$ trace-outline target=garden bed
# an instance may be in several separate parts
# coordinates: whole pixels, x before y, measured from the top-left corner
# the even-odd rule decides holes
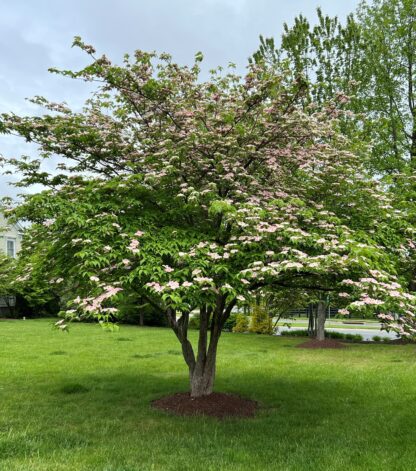
[[[257,403],[251,400],[242,398],[234,394],[216,393],[215,392],[209,395],[195,398],[190,396],[190,393],[177,393],[172,395],[166,396],[152,402],[153,407],[179,415],[189,416],[190,415],[205,415],[223,419],[231,417],[253,417],[257,409]]]

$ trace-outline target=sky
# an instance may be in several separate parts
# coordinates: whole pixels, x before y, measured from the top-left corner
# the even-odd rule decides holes
[[[296,16],[301,13],[314,23],[316,7],[320,6],[325,13],[343,18],[357,7],[359,0],[117,0],[0,0],[0,112],[14,112],[20,114],[37,114],[41,111],[25,99],[38,95],[44,96],[54,101],[66,101],[72,108],[79,109],[89,92],[88,85],[48,73],[48,68],[77,69],[87,64],[88,60],[83,52],[71,46],[74,36],[80,36],[88,44],[92,44],[100,54],[104,53],[114,62],[120,61],[124,53],[130,53],[137,49],[171,53],[176,62],[184,64],[191,63],[196,52],[203,51],[205,69],[236,62],[239,71],[243,71],[249,56],[257,49],[260,35],[279,39],[285,22],[291,24]],[[17,137],[0,135],[0,154],[7,157],[25,155],[36,156],[36,148],[25,143]],[[0,175],[0,196],[15,196],[23,190],[14,188],[10,183],[17,180],[17,176]]]

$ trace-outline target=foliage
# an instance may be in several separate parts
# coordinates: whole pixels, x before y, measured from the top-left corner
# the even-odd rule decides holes
[[[188,325],[188,327],[189,329],[198,330],[200,329],[200,315],[198,314],[193,314],[190,318]]]
[[[150,326],[155,326],[166,327],[166,319],[163,313],[159,311],[134,293],[129,293],[125,291],[118,304],[118,311],[114,318],[115,321],[123,323],[136,324]]]
[[[91,56],[92,63],[80,71],[52,71],[62,75],[100,84],[81,112],[73,112],[68,106],[37,97],[34,102],[47,108],[43,116],[24,117],[2,114],[3,130],[19,134],[40,147],[40,161],[26,158],[8,160],[23,176],[20,185],[43,184],[50,189],[27,197],[13,214],[32,222],[22,259],[34,253],[51,284],[70,294],[67,318],[76,319],[92,316],[106,325],[115,318],[124,293],[134,292],[165,316],[180,342],[192,379],[206,393],[212,390],[218,341],[224,324],[237,303],[250,303],[260,288],[306,291],[312,293],[332,291],[348,297],[350,309],[380,310],[380,306],[402,313],[402,320],[393,327],[404,335],[413,336],[413,317],[409,314],[415,302],[396,279],[396,258],[402,241],[399,236],[393,247],[385,245],[384,233],[402,219],[402,212],[394,210],[382,185],[369,177],[351,143],[338,131],[343,121],[332,108],[302,109],[303,88],[291,79],[284,65],[278,67],[262,62],[250,64],[243,78],[230,71],[215,70],[205,82],[199,78],[200,54],[192,67],[179,66],[167,55],[136,51],[133,58],[126,56],[123,66],[114,65],[104,56],[96,59],[94,49],[76,38],[75,44]],[[200,310],[200,352],[196,354],[187,334],[192,310]],[[65,157],[67,163],[59,163],[56,171],[47,171],[43,162],[53,155]],[[36,267],[29,267],[29,280]]]
[[[362,335],[358,334],[354,334],[344,333],[333,331],[325,331],[325,338],[329,338],[345,340],[349,340],[355,342],[359,342],[363,341]],[[290,329],[279,332],[282,336],[301,337],[309,337],[308,329],[299,329],[293,330]],[[374,339],[376,337],[373,337],[373,341]]]
[[[249,328],[250,332],[254,333],[271,335],[273,333],[272,320],[264,303],[256,303],[253,307],[251,315],[251,320]]]
[[[239,313],[241,314],[237,314],[235,326],[231,330],[236,333],[244,333],[248,331],[249,329],[249,323],[250,325],[249,319],[246,315]]]
[[[326,15],[318,7],[316,24],[310,24],[303,15],[298,15],[291,26],[285,24],[281,43],[277,47],[272,38],[262,38],[259,50],[252,56],[255,61],[267,60],[276,63],[284,61],[290,64],[291,75],[301,81],[306,93],[302,103],[305,108],[312,106],[334,106],[337,101],[346,112],[341,127],[342,131],[351,137],[371,145],[371,157],[366,164],[375,172],[385,174],[401,172],[407,168],[409,162],[414,162],[416,154],[416,110],[415,106],[416,62],[414,51],[416,44],[415,16],[416,4],[414,0],[374,0],[362,2],[355,13],[349,14],[343,24],[338,18]]]
[[[233,330],[236,325],[238,319],[238,315],[240,314],[231,314],[227,320],[225,322],[223,328],[224,331],[229,331],[229,332],[233,331]]]
[[[4,255],[0,252],[0,298],[7,304],[8,310],[8,315],[13,315],[15,306],[11,304],[9,300],[11,296],[15,296],[16,292],[14,285],[15,271],[15,259]]]

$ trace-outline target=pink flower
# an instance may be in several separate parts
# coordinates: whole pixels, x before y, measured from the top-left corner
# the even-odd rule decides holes
[[[105,286],[105,288],[104,288],[106,292],[106,297],[110,297],[113,296],[119,292],[123,290],[121,289],[123,288],[115,287],[108,285],[109,286]]]
[[[145,285],[155,290],[156,292],[160,292],[164,290],[164,287],[159,284],[160,283],[154,282],[150,282]]]
[[[165,272],[168,273],[173,272],[174,270],[173,268],[167,265],[163,265],[164,269]]]
[[[379,300],[368,297],[369,296],[364,296],[362,299],[363,302],[368,305],[380,305],[384,304],[384,301]]]
[[[170,289],[174,290],[178,288],[179,288],[180,284],[176,281],[169,281],[167,284],[167,285]]]
[[[139,237],[143,236],[144,232],[143,232],[139,230],[133,235],[137,235],[135,236]]]
[[[46,227],[50,227],[53,223],[54,225],[55,220],[56,219],[46,219],[43,223],[43,225]]]
[[[130,244],[128,248],[130,250],[134,253],[138,253],[139,251],[138,247],[140,243],[139,242],[137,239],[132,239]]]

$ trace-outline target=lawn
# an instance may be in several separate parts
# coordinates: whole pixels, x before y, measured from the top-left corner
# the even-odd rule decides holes
[[[294,347],[304,340],[240,334],[224,334],[221,342],[216,390],[237,393],[260,402],[257,418],[221,421],[211,418],[181,418],[154,410],[149,406],[152,400],[163,395],[187,389],[187,373],[173,333],[169,329],[123,327],[117,332],[105,332],[95,325],[73,325],[69,334],[53,331],[50,321],[0,321],[0,471],[62,471],[235,470],[331,470],[416,470],[415,425],[416,370],[416,346],[350,344],[345,350],[305,350]]]

